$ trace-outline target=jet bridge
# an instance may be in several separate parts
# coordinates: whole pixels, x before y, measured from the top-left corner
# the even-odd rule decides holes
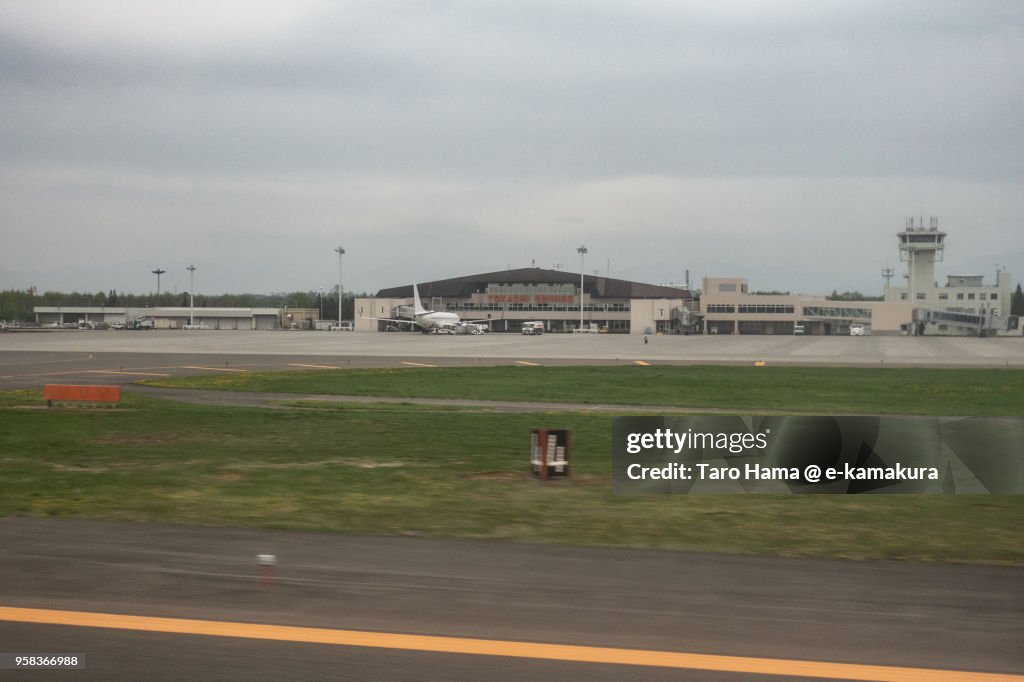
[[[916,308],[913,314],[913,334],[920,336],[972,336],[985,337],[1009,335],[1018,336],[1022,334],[1019,316],[1013,315],[1002,317],[993,308],[977,313],[945,309]]]

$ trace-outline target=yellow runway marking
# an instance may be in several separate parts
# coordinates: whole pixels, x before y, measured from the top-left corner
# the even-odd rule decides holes
[[[634,364],[642,366],[650,366],[650,363],[640,360],[636,360],[635,359]]]
[[[1024,676],[947,670],[697,654],[667,651],[645,650],[402,634],[214,621],[7,607],[0,607],[0,620],[28,623],[118,629],[179,634],[228,637],[460,654],[500,656],[537,659],[715,671],[736,673],[887,682],[1024,682]]]
[[[211,371],[238,372],[248,372],[251,371],[246,369],[230,368],[206,367],[196,366],[181,366],[181,368],[188,369],[193,369]]]
[[[404,361],[401,361],[401,364],[409,366],[422,367],[436,367],[436,365]]]
[[[335,366],[317,365],[311,364],[293,363],[289,363],[290,366],[303,367],[309,368],[330,369],[337,369],[337,367]]]
[[[517,364],[525,366],[542,366],[538,363],[518,360],[516,363]]]

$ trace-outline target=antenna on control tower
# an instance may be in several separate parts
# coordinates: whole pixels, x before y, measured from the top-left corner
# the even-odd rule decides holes
[[[893,268],[887,265],[885,268],[883,268],[881,273],[883,278],[885,278],[886,282],[885,288],[888,289],[890,285],[890,279],[894,276],[894,272]]]

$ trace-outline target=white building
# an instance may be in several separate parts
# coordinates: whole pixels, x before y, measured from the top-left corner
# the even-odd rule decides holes
[[[143,319],[152,322],[151,327],[159,329],[180,329],[190,324],[190,319],[195,321],[193,325],[212,330],[232,330],[277,329],[281,327],[281,311],[277,308],[247,308],[169,307],[137,308],[94,306],[36,306],[34,310],[37,323],[43,326],[77,324],[81,322],[100,324],[130,323]]]
[[[883,301],[853,301],[833,300],[820,296],[750,293],[747,280],[740,278],[705,278],[702,283],[701,312],[705,315],[705,332],[716,334],[790,334],[823,335],[848,334],[852,325],[863,325],[870,333],[928,335],[986,335],[998,333],[1020,333],[1019,320],[1010,315],[1012,288],[1010,273],[998,272],[993,286],[984,284],[982,275],[948,275],[944,287],[935,280],[935,263],[943,261],[946,233],[939,230],[937,220],[932,218],[927,228],[910,220],[898,237],[901,261],[907,264],[906,286],[885,286]]]

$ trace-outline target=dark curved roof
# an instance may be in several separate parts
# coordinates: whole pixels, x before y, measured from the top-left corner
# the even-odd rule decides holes
[[[521,268],[466,276],[416,284],[422,298],[436,297],[469,298],[472,294],[485,292],[488,284],[554,284],[563,283],[578,284],[580,278],[579,273],[539,268]],[[642,299],[647,298],[694,298],[692,291],[684,288],[655,285],[596,276],[584,275],[584,290],[594,298]],[[409,298],[413,296],[412,284],[379,290],[377,296],[383,298]]]

